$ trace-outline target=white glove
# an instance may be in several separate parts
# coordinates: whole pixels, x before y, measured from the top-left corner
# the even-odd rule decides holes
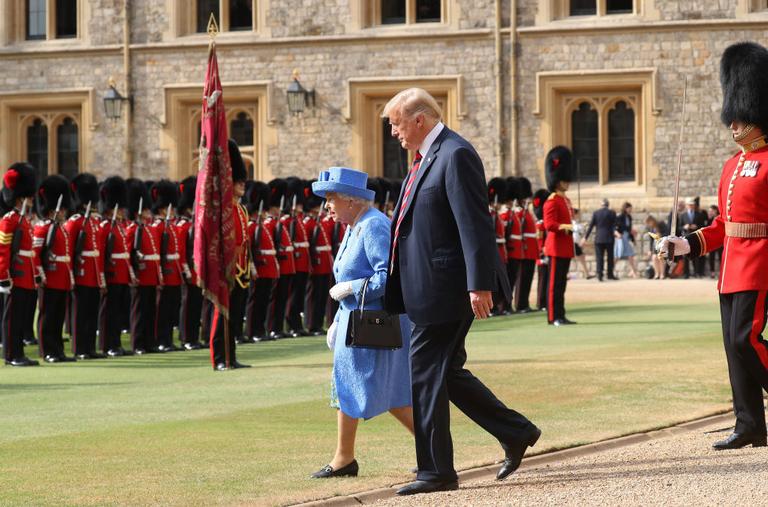
[[[1,284],[0,285],[0,294],[6,294],[6,295],[11,293],[12,283],[8,281]]]
[[[335,343],[337,330],[337,322],[333,322],[331,326],[328,328],[326,340],[327,340],[327,345],[330,350],[334,350]]]
[[[674,256],[682,256],[691,252],[691,248],[687,239],[675,236],[667,236],[659,240],[656,246],[656,250],[661,257],[668,258],[669,243],[673,244],[673,252]]]
[[[329,293],[332,299],[336,301],[340,301],[353,293],[353,287],[351,282],[342,282],[336,284],[330,289]]]

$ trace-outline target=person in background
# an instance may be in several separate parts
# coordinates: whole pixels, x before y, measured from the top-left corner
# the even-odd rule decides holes
[[[589,274],[589,271],[587,265],[583,248],[586,240],[584,236],[585,229],[583,224],[580,221],[580,210],[575,208],[573,210],[573,237],[575,253],[574,258],[578,268],[584,279],[590,279],[595,277]]]
[[[533,196],[532,203],[534,214],[537,220],[536,225],[539,257],[536,261],[537,271],[537,285],[536,306],[538,311],[546,311],[548,298],[549,276],[549,260],[544,252],[544,248],[547,232],[544,227],[543,218],[543,207],[550,194],[546,189],[539,189]]]
[[[714,279],[717,278],[722,257],[723,248],[719,248],[708,253],[707,256],[709,266],[710,278]],[[717,205],[711,205],[707,210],[707,226],[711,225],[720,214],[720,211]]]
[[[592,218],[585,235],[584,240],[588,239],[594,228],[596,232],[594,246],[595,247],[596,271],[598,281],[602,282],[604,274],[604,261],[607,256],[607,279],[612,280],[616,279],[614,271],[614,248],[617,217],[615,212],[609,206],[609,201],[603,198],[601,208],[593,213]]]
[[[636,253],[634,248],[635,238],[635,232],[632,226],[632,204],[626,201],[622,206],[622,211],[617,217],[615,237],[616,241],[614,247],[614,256],[616,260],[625,260],[629,266],[630,270],[630,275],[633,279],[638,277],[636,262]]]
[[[175,226],[180,248],[180,260],[182,264],[184,279],[181,289],[181,297],[179,317],[179,338],[185,350],[196,350],[201,349],[200,336],[202,305],[203,298],[201,289],[197,284],[197,275],[193,259],[194,229],[193,225],[194,219],[193,212],[197,181],[195,175],[182,180],[179,186],[179,199],[177,209],[177,219]]]
[[[656,238],[666,236],[669,232],[664,222],[658,222],[654,216],[649,215],[645,221],[647,237],[649,242],[649,251],[647,260],[652,266],[654,273],[653,279],[667,279],[667,266],[663,259],[655,254],[655,246]]]
[[[529,297],[536,264],[541,255],[538,238],[537,220],[530,210],[531,199],[533,195],[530,181],[524,177],[519,177],[518,183],[520,210],[516,215],[521,225],[523,239],[522,246],[522,254],[516,279],[516,284],[514,288],[514,305],[516,313],[527,313],[531,311]]]
[[[699,209],[698,198],[688,198],[686,201],[686,208],[680,217],[682,224],[682,233],[685,235],[691,234],[705,226],[707,221],[707,214]],[[688,278],[693,274],[695,278],[700,278],[704,276],[704,272],[706,259],[702,256],[701,258],[687,259],[684,264],[684,278]],[[693,273],[691,273],[691,263],[693,266]]]

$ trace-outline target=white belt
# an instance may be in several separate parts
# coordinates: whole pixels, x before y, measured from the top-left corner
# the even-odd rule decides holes
[[[506,242],[504,238],[497,238],[496,241],[497,244],[505,244]]]
[[[93,250],[89,251],[83,251],[80,255],[83,257],[98,257],[99,255],[99,251],[97,250]]]
[[[51,260],[52,260],[55,262],[70,262],[70,256],[52,256]]]
[[[535,233],[525,233],[522,235],[526,238],[530,238],[537,239],[538,237],[539,236]]]
[[[166,260],[178,260],[180,257],[178,253],[174,254],[172,254],[166,255]]]
[[[125,260],[130,259],[130,254],[127,252],[123,252],[125,253],[120,253],[112,254],[111,257],[112,260],[127,259]]]
[[[31,258],[34,256],[34,252],[31,250],[19,250],[18,253],[19,256]]]
[[[300,248],[309,248],[310,245],[309,242],[298,242],[293,244],[295,245],[293,246]]]
[[[284,250],[287,252],[292,252],[294,251],[294,247],[293,246],[289,246],[284,248]]]
[[[150,255],[146,255],[140,260],[145,261],[158,261],[160,260],[160,256],[156,254],[152,254]]]
[[[516,240],[522,240],[523,238],[523,236],[521,235],[511,235],[510,234],[509,239]]]
[[[332,251],[332,247],[330,246],[319,246],[315,248],[316,252],[321,252]]]
[[[273,250],[259,250],[259,255],[268,256],[273,256],[277,254],[276,250],[272,249]]]

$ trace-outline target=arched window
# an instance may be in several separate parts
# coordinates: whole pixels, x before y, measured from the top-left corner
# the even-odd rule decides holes
[[[222,28],[219,10],[219,0],[197,0],[197,33],[203,33],[207,32],[207,27],[211,14],[213,14],[221,30]]]
[[[46,34],[47,0],[26,0],[26,40],[42,40],[46,39]]]
[[[77,36],[77,0],[56,0],[56,38],[73,38]]]
[[[589,102],[582,102],[572,114],[571,120],[572,124],[572,143],[574,159],[574,170],[578,171],[575,176],[580,177],[581,181],[597,181],[599,174],[599,142],[598,113],[594,110]]]
[[[246,30],[253,30],[253,0],[230,0],[229,23],[229,29],[233,31]]]
[[[62,175],[68,178],[74,177],[79,171],[79,140],[78,127],[72,118],[67,117],[57,128],[57,148],[58,172]]]
[[[248,114],[244,112],[240,112],[230,123],[230,135],[239,146],[254,146],[254,125],[253,121]]]
[[[572,16],[593,15],[597,15],[597,0],[570,0],[570,10],[569,14]]]
[[[39,182],[43,178],[48,175],[48,130],[47,126],[42,120],[38,118],[27,128],[27,161],[36,168]]]
[[[607,0],[606,7],[606,14],[624,14],[633,12],[633,0]]]
[[[609,158],[609,181],[631,181],[635,179],[635,117],[634,112],[625,101],[620,101],[608,112]]]
[[[403,148],[398,140],[391,135],[391,126],[387,118],[382,118],[383,160],[382,159],[383,176],[387,178],[400,179],[404,178],[408,170],[408,152]]]

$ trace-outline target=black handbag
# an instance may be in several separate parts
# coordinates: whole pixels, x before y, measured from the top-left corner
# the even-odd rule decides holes
[[[360,307],[351,313],[346,335],[346,347],[389,350],[394,350],[402,348],[402,338],[399,315],[391,315],[384,310],[365,310],[365,300],[369,279],[364,283]]]

